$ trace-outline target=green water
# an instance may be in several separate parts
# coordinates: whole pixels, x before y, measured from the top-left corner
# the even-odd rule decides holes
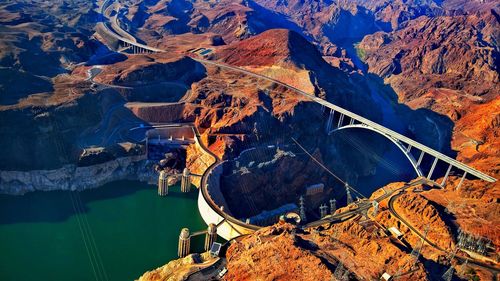
[[[0,195],[0,281],[61,280],[134,280],[144,272],[165,264],[169,260],[176,258],[178,237],[181,227],[188,227],[192,232],[207,228],[198,212],[196,191],[186,194],[180,192],[179,187],[174,187],[166,198],[157,196],[155,187],[143,183],[126,181],[108,184],[96,189],[76,193],[67,191],[35,192],[20,196]],[[192,251],[202,251],[203,235],[192,240]],[[97,250],[89,251],[93,237]],[[84,211],[76,215],[74,206]],[[90,229],[92,235],[84,230]]]

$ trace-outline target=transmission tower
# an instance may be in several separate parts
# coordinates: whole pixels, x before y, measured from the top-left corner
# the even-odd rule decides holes
[[[379,205],[377,201],[372,201],[372,203],[373,209],[372,214],[374,217],[377,216],[378,210],[378,205]]]
[[[451,265],[450,268],[442,275],[442,279],[446,281],[451,281],[453,276],[454,270],[454,269]]]
[[[420,244],[412,250],[411,255],[414,259],[413,263],[411,267],[411,268],[415,268],[414,267],[418,261],[418,259],[420,255],[424,245],[430,226],[431,225],[427,224],[424,229],[424,233],[422,237],[421,236]]]
[[[305,209],[305,204],[304,197],[302,196],[300,196],[299,200],[299,204],[300,208],[299,213],[301,220],[302,223],[305,223],[307,220]]]
[[[328,212],[328,206],[327,206],[324,204],[323,203],[320,207],[320,216],[321,218],[326,217],[326,216]]]
[[[341,279],[343,276],[345,270],[343,265],[342,262],[339,261],[339,263],[334,272],[334,276],[337,280],[341,280]]]
[[[454,270],[453,265],[452,267],[452,262],[455,256],[457,251],[458,251],[458,247],[456,247],[454,251],[451,253],[450,260],[450,268],[442,275],[442,279],[446,281],[451,281],[453,276]]]
[[[414,267],[417,262],[424,244],[425,239],[427,235],[429,228],[429,224],[425,226],[423,235],[418,246],[412,249],[410,256],[413,261],[412,262],[412,266],[411,264],[410,270],[414,268]],[[406,264],[406,262],[401,266],[399,267],[397,272],[393,275],[394,280],[400,277],[401,273],[401,272]]]
[[[348,281],[349,279],[349,271],[347,270],[345,270],[343,275],[342,276],[340,280],[344,281]]]
[[[330,211],[331,215],[334,215],[336,211],[336,201],[335,199],[331,199],[330,201],[329,199],[330,207]]]
[[[346,192],[347,204],[348,205],[350,205],[353,201],[352,195],[351,195],[348,183],[345,183]]]

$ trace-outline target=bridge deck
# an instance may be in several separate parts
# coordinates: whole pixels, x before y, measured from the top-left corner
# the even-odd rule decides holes
[[[362,123],[378,130],[390,137],[396,140],[407,144],[452,165],[468,173],[488,182],[496,182],[496,179],[454,159],[415,141],[368,119],[340,107],[320,98],[311,95],[299,89],[279,81],[272,78],[237,67],[235,67],[221,63],[198,58],[192,58],[201,63],[208,64],[244,73],[251,76],[269,81],[277,84],[302,95],[328,108],[329,108],[356,120]]]
[[[278,84],[328,108],[354,119],[381,132],[389,137],[418,149],[465,172],[483,180],[490,182],[496,182],[496,179],[473,168],[437,151],[415,141],[407,137],[370,120],[324,100],[299,89],[267,76],[252,72],[246,69],[204,59],[192,57],[194,60],[204,64],[208,64],[242,73]],[[109,30],[117,39],[140,48],[154,52],[164,52],[166,51],[135,42],[124,38],[115,32]],[[104,12],[104,11],[111,0],[106,0],[101,7],[101,11]],[[105,23],[104,25],[108,30],[109,28]]]

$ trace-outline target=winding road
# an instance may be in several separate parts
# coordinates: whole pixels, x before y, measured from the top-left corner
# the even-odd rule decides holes
[[[462,163],[439,152],[431,149],[409,138],[358,115],[305,92],[299,89],[270,77],[253,72],[242,68],[204,59],[190,55],[192,59],[200,63],[238,72],[282,86],[297,93],[330,109],[357,120],[378,130],[397,140],[408,144],[410,148],[414,147],[433,155],[437,159],[444,161],[466,172],[484,180],[491,182],[497,181],[496,179],[480,172]],[[252,225],[248,225],[228,215],[221,211],[217,204],[213,202],[206,189],[208,176],[216,166],[220,164],[221,160],[202,143],[198,129],[194,125],[193,128],[198,142],[202,149],[212,156],[215,160],[203,173],[201,186],[200,190],[204,198],[218,214],[225,218],[231,224],[242,225],[256,230],[261,227]],[[399,189],[396,195],[394,190],[392,193],[383,195],[378,202],[390,196],[389,203],[389,209],[392,215],[402,222],[416,235],[422,238],[427,244],[440,251],[447,253],[449,252],[441,248],[431,241],[430,241],[396,212],[394,208],[394,202],[402,193]],[[307,227],[314,227],[325,223],[355,215],[370,208],[372,204],[362,204],[358,209],[349,211],[339,215],[332,216],[327,220],[320,220],[307,225]],[[105,28],[112,34],[122,41],[155,52],[165,52],[162,50],[147,46],[122,37],[118,31],[114,32],[104,23]],[[466,257],[456,256],[456,258],[486,269],[492,272],[495,279],[499,271],[496,267]],[[105,10],[110,6],[106,6],[113,0],[105,0],[101,7],[101,12],[105,17]],[[121,30],[118,23],[113,26],[113,27]]]
[[[399,214],[397,212],[394,207],[394,203],[397,199],[399,197],[405,193],[403,192],[399,192],[391,197],[389,200],[388,207],[391,214],[412,231],[416,235],[425,241],[429,245],[439,251],[446,253],[447,255],[451,255],[453,251],[449,251],[442,248],[430,240],[426,237],[412,225],[407,221]],[[474,259],[462,256],[456,254],[455,258],[463,262],[467,261],[469,263],[483,268],[491,272],[494,280],[497,280],[497,274],[500,273],[500,269],[492,265],[478,261]]]

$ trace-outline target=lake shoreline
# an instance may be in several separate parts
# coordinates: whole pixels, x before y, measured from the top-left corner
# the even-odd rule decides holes
[[[17,195],[21,195],[35,191],[72,190],[83,190],[95,188],[111,182],[122,180],[136,180],[141,182],[152,183],[156,182],[157,174],[153,168],[153,163],[146,158],[146,155],[122,157],[107,162],[89,166],[79,167],[74,164],[68,164],[58,169],[50,170],[10,171],[0,171],[0,194]]]

